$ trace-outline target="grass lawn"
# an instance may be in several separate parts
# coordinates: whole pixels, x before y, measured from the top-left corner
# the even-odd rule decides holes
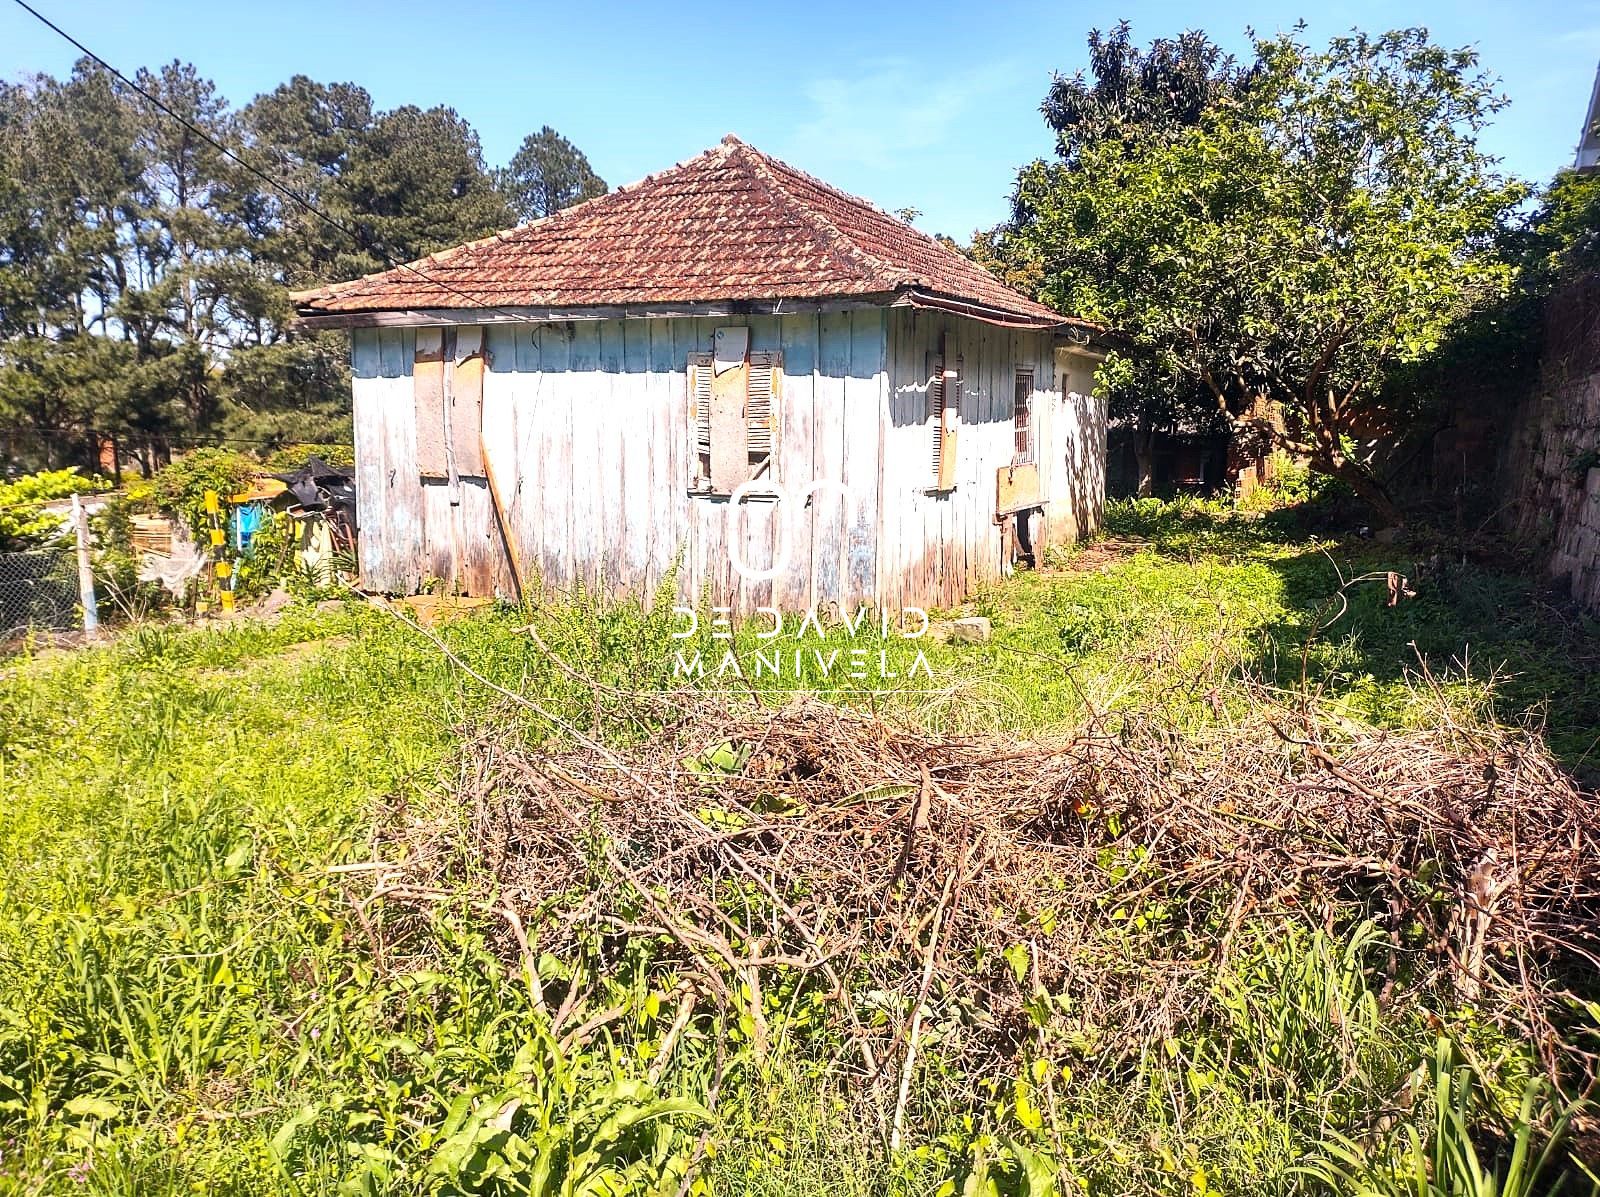
[[[102,648],[0,661],[0,1078],[0,1191],[141,1193],[519,1190],[503,1178],[431,1171],[463,1095],[527,1070],[521,1053],[541,1034],[523,993],[464,924],[443,927],[440,952],[425,969],[379,967],[347,884],[371,854],[374,823],[401,802],[425,804],[455,777],[458,732],[491,723],[535,740],[562,734],[551,721],[507,703],[389,615],[352,602],[340,611],[293,610],[271,625],[132,629]],[[878,697],[885,713],[938,726],[1038,732],[1080,721],[1087,708],[1160,708],[1179,726],[1233,718],[1242,675],[1291,692],[1303,683],[1351,719],[1403,727],[1438,709],[1433,684],[1463,708],[1544,722],[1563,762],[1582,772],[1600,762],[1600,627],[1546,601],[1526,576],[1366,542],[1326,544],[1193,508],[1122,508],[1113,539],[1069,553],[1051,569],[1014,578],[970,604],[995,624],[988,644],[926,644],[935,694]],[[620,739],[639,732],[595,713],[590,688],[548,659],[525,630],[602,681],[627,689],[671,686],[671,613],[577,604],[540,611],[487,613],[440,629],[453,651],[495,684],[535,697],[552,718]],[[932,1138],[890,1173],[816,1123],[777,1129],[753,1100],[698,1184],[779,1192],[938,1188],[941,1163]],[[581,1105],[631,1066],[621,1057],[551,1063],[539,1075],[552,1108]],[[1407,575],[1417,595],[1388,607],[1387,570]],[[1163,1170],[1176,1192],[1206,1191],[1187,1166]],[[1176,1142],[1129,1148],[1171,1157]],[[891,648],[903,667],[918,644]]]

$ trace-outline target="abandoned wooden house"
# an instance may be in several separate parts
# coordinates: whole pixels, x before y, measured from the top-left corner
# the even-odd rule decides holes
[[[536,222],[382,273],[296,295],[303,325],[352,329],[360,571],[367,588],[401,595],[441,583],[457,593],[509,595],[537,586],[653,597],[674,577],[678,601],[755,608],[950,606],[1030,552],[1094,530],[1104,502],[1105,413],[1091,386],[1100,351],[1097,330],[1014,293],[949,246],[729,136],[718,147],[654,176]]]

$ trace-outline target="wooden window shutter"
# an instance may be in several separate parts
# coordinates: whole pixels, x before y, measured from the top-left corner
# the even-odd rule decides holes
[[[940,490],[949,490],[956,486],[957,440],[961,400],[964,380],[963,359],[958,354],[953,361],[953,365],[947,364],[944,389],[944,405],[941,413],[943,428],[940,444],[941,452],[939,465],[938,486]]]
[[[958,355],[947,364],[945,353],[929,353],[928,362],[929,419],[931,428],[931,454],[930,461],[933,489],[950,490],[956,485],[957,444],[963,361]]]
[[[713,363],[710,405],[710,478],[712,492],[719,494],[729,494],[748,477],[748,433],[746,419],[748,392],[748,363],[742,358],[736,363]]]
[[[689,401],[692,460],[694,464],[690,487],[697,490],[709,488],[711,475],[711,405],[713,370],[713,355],[707,351],[689,354],[687,365],[687,388]]]
[[[1034,461],[1034,451],[1032,421],[1032,400],[1034,385],[1034,371],[1030,368],[1018,367],[1015,372],[1013,415],[1014,433],[1014,465]]]
[[[751,479],[757,478],[764,470],[769,478],[776,474],[773,466],[777,434],[777,415],[781,385],[781,354],[777,352],[752,352],[748,360],[748,386],[746,402],[746,435]]]
[[[749,353],[742,362],[726,363],[719,375],[712,352],[689,353],[686,368],[693,468],[691,490],[728,495],[743,481],[774,476],[782,373],[782,354],[775,351]]]

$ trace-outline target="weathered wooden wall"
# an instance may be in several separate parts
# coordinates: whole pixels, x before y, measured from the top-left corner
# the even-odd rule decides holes
[[[360,330],[353,335],[354,418],[360,564],[363,584],[372,589],[399,594],[412,594],[438,580],[451,590],[472,594],[511,593],[512,581],[485,477],[462,474],[458,481],[421,475],[418,457],[416,406],[413,383],[416,337],[413,329]]]
[[[885,602],[895,605],[951,606],[979,585],[999,577],[1006,567],[1002,529],[995,519],[996,471],[1012,464],[1015,448],[1013,412],[1016,369],[1032,368],[1036,456],[1045,511],[1042,543],[1065,544],[1098,528],[1103,504],[1104,404],[1092,396],[1093,362],[1054,351],[1050,333],[1003,328],[956,316],[916,309],[889,309],[889,417],[885,430],[880,589]],[[957,485],[950,491],[935,491],[931,485],[929,429],[926,424],[928,357],[943,344],[947,359],[961,358],[962,378],[957,439]]]
[[[809,511],[758,496],[733,509],[726,498],[690,494],[690,415],[685,368],[690,353],[709,351],[716,327],[730,320],[683,318],[492,326],[484,415],[491,457],[529,570],[553,588],[653,595],[676,566],[676,595],[749,609],[776,601],[791,607],[834,601],[869,601],[876,581],[871,522],[846,529],[834,503],[819,499]],[[871,308],[831,313],[749,318],[751,352],[781,351],[783,379],[775,467],[777,481],[797,497],[812,478],[836,478],[855,495],[876,498],[877,440],[883,383],[884,312]],[[773,580],[746,580],[733,567],[733,553],[758,569],[774,563],[782,520],[790,521],[789,567]],[[849,562],[865,562],[852,576]]]
[[[947,606],[1001,572],[1001,533],[993,518],[994,470],[1012,460],[1013,369],[1033,366],[1041,468],[1071,476],[1094,451],[1093,401],[1060,393],[1049,334],[1002,329],[954,316],[900,309],[862,308],[782,317],[635,319],[485,326],[488,369],[481,391],[484,443],[529,584],[651,598],[676,570],[675,597],[753,609],[759,606],[853,608],[860,604]],[[453,507],[448,483],[418,476],[412,382],[414,331],[360,329],[353,332],[358,499],[363,582],[372,589],[406,594],[437,577],[466,592],[511,594],[513,585],[487,484],[464,476]],[[726,498],[690,494],[690,431],[685,368],[689,353],[709,351],[717,325],[747,324],[751,351],[783,353],[775,473],[790,502],[753,498],[732,509]],[[955,490],[929,493],[926,354],[944,331],[965,363]],[[1048,535],[1059,540],[1069,513],[1075,535],[1098,522],[1098,501],[1082,501],[1067,478],[1050,481]],[[773,580],[744,580],[733,569],[733,552],[757,568],[773,563],[782,521],[788,525],[789,563]],[[822,479],[841,483],[850,501],[828,489],[799,504],[805,486]],[[1054,498],[1071,490],[1070,506]]]

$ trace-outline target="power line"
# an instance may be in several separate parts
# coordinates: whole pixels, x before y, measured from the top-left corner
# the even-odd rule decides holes
[[[485,305],[469,294],[440,279],[430,276],[410,263],[395,261],[364,237],[358,226],[349,226],[323,211],[305,195],[279,182],[170,107],[24,0],[14,0],[15,4],[70,44],[154,107],[251,174],[331,227],[349,237],[362,249],[381,259],[389,268],[406,270],[423,281],[467,301],[470,307],[497,312],[522,322],[539,323],[524,315],[496,305]]]
[[[197,433],[156,431],[143,429],[112,429],[84,426],[13,425],[0,427],[0,438],[26,439],[48,435],[55,435],[122,440],[138,443],[156,443],[198,446],[209,444],[248,444],[270,446],[280,446],[304,443],[313,443],[285,436],[273,437],[252,437]]]

